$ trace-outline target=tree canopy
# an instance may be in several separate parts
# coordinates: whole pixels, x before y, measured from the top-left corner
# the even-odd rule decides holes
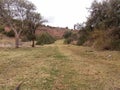
[[[0,0],[0,18],[5,25],[9,26],[10,29],[14,31],[15,35],[15,43],[16,47],[19,47],[19,40],[20,36],[23,31],[23,30],[27,30],[27,32],[30,27],[33,32],[35,31],[32,29],[36,29],[36,27],[42,23],[41,20],[42,22],[42,18],[40,14],[36,12],[36,8],[34,4],[31,2],[27,0]]]
[[[119,27],[120,25],[120,0],[105,0],[101,2],[94,1],[92,4],[91,8],[89,9],[90,13],[90,15],[87,22],[86,23],[87,27],[92,28],[102,28],[104,29],[114,27]]]

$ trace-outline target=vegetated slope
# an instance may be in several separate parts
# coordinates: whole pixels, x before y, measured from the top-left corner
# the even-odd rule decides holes
[[[70,30],[71,29],[65,28],[56,27],[46,26],[43,25],[41,26],[37,29],[35,33],[37,34],[35,35],[38,35],[45,32],[49,33],[50,35],[58,39],[64,38],[63,37],[63,36],[66,31],[70,31]],[[74,31],[72,32],[76,31],[77,33],[77,30],[71,30],[71,31]]]
[[[33,90],[116,90],[120,88],[120,69],[119,71],[120,65],[120,59],[119,61],[120,56],[120,52],[114,51],[97,51],[90,49],[92,48],[74,46],[70,45],[66,45],[60,44],[63,42],[58,40],[55,44],[42,46],[38,48],[29,48],[9,49],[0,49],[0,90],[13,90],[21,83],[19,82],[23,82],[20,87],[21,89],[19,90],[24,90],[28,89]]]

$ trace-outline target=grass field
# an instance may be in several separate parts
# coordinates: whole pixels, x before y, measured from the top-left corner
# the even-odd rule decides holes
[[[0,48],[0,90],[17,90],[17,88],[20,84],[20,89],[18,90],[120,90],[120,52],[118,51],[97,51],[92,49],[88,47],[75,46],[69,45],[63,45],[61,41],[57,41],[55,44],[51,45],[47,45],[34,48],[21,48],[17,49],[11,48]]]

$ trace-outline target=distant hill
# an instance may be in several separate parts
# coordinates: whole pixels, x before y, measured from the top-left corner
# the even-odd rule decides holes
[[[35,35],[38,35],[44,32],[46,32],[53,36],[53,37],[58,38],[58,39],[63,38],[63,34],[67,31],[69,30],[76,31],[78,30],[74,30],[66,28],[55,27],[47,26],[41,25],[43,26],[41,26],[37,29],[35,33],[37,34]]]

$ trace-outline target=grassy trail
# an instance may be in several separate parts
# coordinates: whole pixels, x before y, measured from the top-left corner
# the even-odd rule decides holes
[[[79,85],[79,89],[74,89],[77,90],[119,90],[120,88],[120,56],[120,52],[114,51],[95,51],[94,49],[87,47],[74,46],[70,45],[66,45],[64,46],[59,44],[59,50],[71,59],[72,70],[73,69],[78,73],[75,79],[76,79],[76,83],[78,81],[77,85]]]
[[[63,46],[62,41],[57,41],[55,44],[51,45],[47,45],[39,47],[33,48],[27,48],[11,49],[7,48],[5,49],[1,48],[0,51],[0,90],[15,90],[16,87],[22,82],[23,82],[21,85],[20,90],[119,90],[120,86],[120,57],[120,52],[114,51],[97,51],[90,49],[92,48],[85,47],[81,47],[69,45],[64,45]]]

